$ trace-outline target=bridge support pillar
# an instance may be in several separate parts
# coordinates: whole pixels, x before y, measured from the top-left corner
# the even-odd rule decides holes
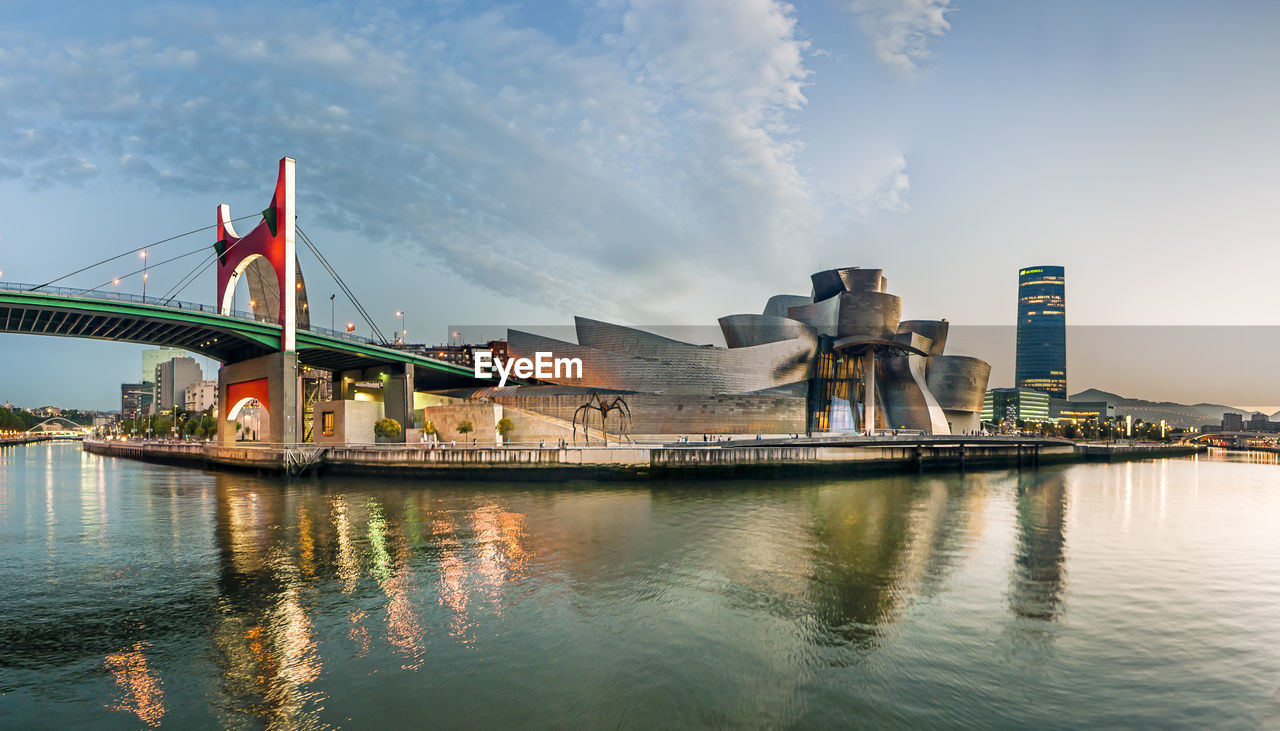
[[[383,384],[384,392],[383,396],[385,416],[397,421],[402,426],[401,441],[405,440],[405,434],[414,424],[413,404],[414,388],[414,365],[405,363],[400,373],[392,373],[388,375]]]
[[[236,439],[235,422],[243,408],[255,398],[267,412],[267,428],[258,434],[258,441],[273,443],[296,443],[299,439],[300,409],[302,401],[300,392],[301,386],[296,352],[279,352],[241,362],[222,366],[219,371],[218,412],[219,416],[218,441],[223,444],[233,443]]]

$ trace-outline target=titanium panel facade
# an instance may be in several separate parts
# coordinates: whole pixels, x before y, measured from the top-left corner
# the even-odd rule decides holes
[[[747,347],[788,340],[810,340],[816,350],[818,340],[817,333],[813,328],[801,322],[789,318],[749,314],[740,314],[723,317],[718,320],[728,348]]]
[[[898,333],[919,333],[930,340],[931,344],[928,352],[932,356],[940,356],[944,351],[950,324],[945,320],[904,320],[899,323]]]
[[[818,334],[832,337],[836,337],[838,326],[840,302],[838,298],[829,298],[825,300],[808,304],[790,307],[788,311],[788,317],[808,325],[815,330]]]
[[[843,292],[836,298],[839,302],[837,331],[836,336],[840,338],[858,338],[890,340],[897,333],[902,309],[902,303],[899,297],[887,293],[868,291]]]
[[[616,352],[575,344],[511,329],[508,333],[508,348],[511,356],[533,358],[536,351],[551,352],[557,358],[581,358],[582,378],[553,378],[548,380],[556,384],[667,394],[713,394],[744,393],[773,389],[808,380],[817,346],[810,340],[797,339],[729,349],[691,345],[663,338],[642,356]]]
[[[770,297],[766,304],[763,314],[780,317],[788,317],[788,308],[812,304],[814,298],[807,296],[781,294]]]

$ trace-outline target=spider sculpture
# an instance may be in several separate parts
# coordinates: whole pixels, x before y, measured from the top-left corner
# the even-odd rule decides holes
[[[601,394],[592,393],[587,402],[579,406],[575,411],[573,420],[574,440],[576,441],[578,424],[580,418],[586,441],[590,441],[588,422],[588,418],[591,412],[599,412],[601,421],[601,429],[606,445],[608,436],[606,428],[606,422],[608,414],[613,411],[617,411],[620,416],[621,423],[618,434],[620,439],[627,438],[626,435],[630,428],[631,416],[629,408],[621,396],[615,397],[609,402]]]

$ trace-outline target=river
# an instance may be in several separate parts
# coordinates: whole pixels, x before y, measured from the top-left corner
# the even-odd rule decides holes
[[[439,483],[328,477],[294,481],[166,467],[84,454],[74,442],[0,448],[0,725],[11,727],[369,727],[386,724],[443,727],[1077,727],[1081,726],[1250,727],[1280,724],[1280,464],[1271,456],[1211,453],[1194,458],[1003,471],[784,481],[578,482],[557,485]]]

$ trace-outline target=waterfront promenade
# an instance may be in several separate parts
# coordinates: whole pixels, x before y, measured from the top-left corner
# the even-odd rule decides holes
[[[515,444],[499,446],[464,446],[403,444],[325,445],[219,444],[192,442],[85,440],[84,449],[90,453],[199,468],[246,469],[295,475],[322,473],[436,477],[465,479],[508,478],[551,480],[580,477],[642,478],[647,476],[708,477],[795,474],[852,474],[862,472],[943,469],[1026,467],[1077,461],[1112,461],[1192,454],[1204,449],[1186,445],[1078,445],[1068,440],[1004,436],[957,436],[889,435],[872,437],[830,436],[699,442],[629,443],[606,445]]]

